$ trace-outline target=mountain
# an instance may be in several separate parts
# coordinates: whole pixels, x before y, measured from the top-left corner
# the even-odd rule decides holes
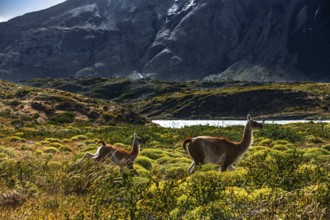
[[[75,76],[104,77],[129,76],[134,78],[149,77],[168,80],[215,79],[225,79],[259,81],[297,81],[302,80],[329,81],[330,61],[330,2],[325,0],[161,0],[68,0],[63,3],[42,11],[30,13],[0,24],[0,78],[10,80],[19,80],[40,77],[60,77]]]

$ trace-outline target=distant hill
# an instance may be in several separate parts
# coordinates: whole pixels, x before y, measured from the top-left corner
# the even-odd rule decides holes
[[[0,24],[0,79],[19,80],[40,77],[65,77],[69,76],[80,77],[130,77],[134,78],[147,77],[177,81],[197,79],[224,79],[258,81],[329,81],[330,63],[330,2],[326,0],[224,0],[110,0],[68,0],[63,3],[45,10],[30,13]]]
[[[114,125],[120,123],[137,124],[146,124],[150,122],[143,116],[136,113],[132,110],[110,101],[101,100],[89,98],[84,96],[54,89],[35,88],[27,86],[19,85],[0,80],[0,124],[5,123],[12,123],[14,127],[15,125],[20,126],[20,123],[31,123],[46,124],[44,123],[59,124],[76,122]]]
[[[311,118],[318,119],[319,117],[330,118],[330,83],[270,83],[231,81],[214,82],[206,81],[173,82],[159,81],[147,79],[136,80],[124,79],[95,78],[75,79],[57,79],[45,78],[22,82],[28,85],[45,88],[54,88],[81,94],[91,97],[104,99],[114,101],[123,104],[148,117],[154,119],[215,119],[228,118],[232,119],[245,118],[247,112],[260,119],[268,119],[272,118],[283,119],[296,119]]]

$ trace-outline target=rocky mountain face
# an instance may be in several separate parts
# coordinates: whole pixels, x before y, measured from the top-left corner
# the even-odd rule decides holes
[[[289,81],[304,80],[329,81],[330,63],[330,2],[325,0],[158,0],[68,0],[63,3],[45,10],[24,15],[0,24],[0,79],[19,80],[37,77],[62,77],[73,76],[78,77],[129,76],[134,78],[147,77],[170,80],[211,79],[225,79],[259,81]]]

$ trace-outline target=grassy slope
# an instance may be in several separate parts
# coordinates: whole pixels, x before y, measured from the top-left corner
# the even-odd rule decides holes
[[[119,123],[130,123],[143,124],[148,121],[142,116],[137,114],[128,108],[125,108],[120,105],[110,101],[100,100],[85,97],[81,95],[71,93],[53,89],[43,89],[13,84],[4,81],[0,81],[0,119],[4,123],[11,123],[16,124],[20,122],[27,123],[54,123],[89,122],[114,124]]]
[[[27,82],[27,84],[40,87],[48,87],[61,89],[81,93],[90,97],[95,97],[114,101],[122,103],[129,103],[128,106],[134,106],[135,110],[151,118],[163,119],[176,118],[194,119],[197,118],[212,119],[245,117],[248,112],[260,118],[317,118],[321,116],[324,118],[330,118],[329,110],[330,106],[330,83],[259,83],[237,82],[203,82],[192,81],[180,83],[145,80],[131,81],[127,79],[112,79],[98,78],[96,79],[70,79],[69,81],[65,79],[40,79]]]
[[[272,83],[254,86],[238,86],[196,90],[187,90],[164,95],[157,96],[151,99],[138,102],[137,105],[141,113],[157,118],[203,118],[208,119],[245,117],[246,113],[249,113],[260,118],[310,118],[322,116],[325,118],[330,118],[329,110],[330,106],[330,83],[301,83],[297,84],[279,83]]]

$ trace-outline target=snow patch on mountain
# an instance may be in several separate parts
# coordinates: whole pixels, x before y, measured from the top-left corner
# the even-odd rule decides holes
[[[179,9],[178,3],[177,5],[176,3],[172,5],[168,10],[168,16],[174,15],[177,14],[177,13]]]
[[[195,0],[191,0],[188,2],[189,3],[185,5],[183,9],[185,11],[191,8],[196,5]]]
[[[98,8],[96,4],[89,4],[91,5],[87,5],[79,7],[69,11],[68,13],[72,14],[71,15],[71,17],[76,17],[84,13],[89,12],[94,12],[98,13],[97,10]]]
[[[175,2],[168,10],[167,16],[175,15],[188,10],[195,6],[196,4],[195,0],[183,1],[176,0],[173,2]]]

